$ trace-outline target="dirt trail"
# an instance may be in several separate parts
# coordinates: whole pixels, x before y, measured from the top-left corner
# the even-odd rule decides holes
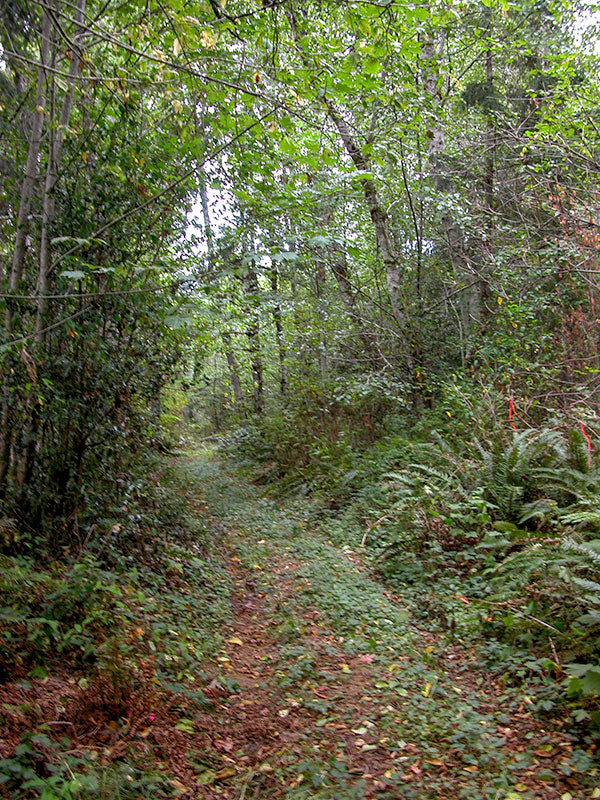
[[[212,767],[200,775],[197,797],[243,800],[277,797],[346,799],[355,798],[490,798],[508,800],[540,798],[570,800],[595,796],[584,754],[558,720],[541,720],[533,714],[527,696],[512,692],[473,663],[473,654],[413,626],[403,605],[365,571],[356,557],[332,546],[318,533],[306,529],[298,508],[280,509],[221,472],[219,490],[212,481],[202,496],[223,534],[223,552],[232,580],[232,616],[218,661],[207,667],[212,677],[203,691],[215,703],[196,723],[197,732],[212,751]]]
[[[348,774],[362,778],[367,783],[365,796],[369,797],[386,785],[381,779],[393,766],[388,753],[377,747],[377,731],[369,719],[373,713],[373,698],[365,694],[377,677],[370,665],[374,656],[350,656],[339,650],[336,637],[319,624],[320,612],[316,610],[304,612],[305,632],[302,639],[304,648],[311,653],[310,664],[302,667],[302,657],[289,667],[319,675],[319,681],[304,681],[307,692],[302,703],[296,696],[297,692],[285,686],[285,672],[280,662],[280,648],[270,620],[276,617],[276,609],[294,598],[295,586],[293,575],[296,565],[292,563],[281,564],[270,573],[278,587],[273,593],[259,592],[253,579],[241,566],[237,557],[233,555],[231,571],[238,593],[233,597],[234,622],[227,640],[228,654],[221,663],[228,678],[235,683],[235,693],[230,695],[216,679],[203,692],[215,700],[214,713],[204,719],[207,730],[216,726],[218,731],[213,740],[214,747],[223,754],[224,760],[248,768],[243,783],[245,797],[278,797],[301,785],[305,776],[299,771],[291,782],[282,786],[274,773],[288,766],[297,764],[317,753],[328,759],[336,754],[346,762]],[[316,713],[328,706],[334,706],[355,721],[353,725],[328,720],[315,729]],[[224,797],[239,798],[239,789],[224,785],[219,793]],[[369,726],[360,734],[352,733],[365,725]],[[207,797],[218,788],[213,786]]]

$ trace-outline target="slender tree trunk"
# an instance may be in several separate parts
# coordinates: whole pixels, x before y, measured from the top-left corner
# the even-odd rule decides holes
[[[485,171],[484,184],[486,227],[486,239],[484,243],[483,262],[483,271],[487,278],[493,267],[494,229],[495,200],[494,195],[495,171],[496,133],[494,114],[491,104],[494,92],[493,60],[492,51],[488,49],[485,56],[486,80],[486,92],[488,99],[485,144]],[[489,307],[489,280],[484,280],[479,283],[480,309]],[[487,15],[491,26],[491,9],[486,9]],[[478,321],[481,315],[479,310]]]
[[[248,322],[246,331],[249,344],[253,390],[253,412],[261,416],[264,410],[263,369],[260,342],[260,327],[258,314],[254,306],[256,301],[251,299],[252,294],[255,298],[258,293],[258,282],[253,264],[244,277],[244,287],[248,297],[247,310]]]
[[[44,330],[48,304],[47,296],[49,275],[51,270],[51,236],[55,213],[57,174],[61,163],[64,144],[64,133],[69,123],[73,102],[74,90],[80,64],[80,46],[84,33],[83,25],[85,8],[85,0],[78,0],[75,17],[76,27],[73,37],[73,46],[70,51],[70,62],[67,91],[64,98],[60,115],[58,130],[54,132],[54,126],[50,125],[47,167],[42,199],[42,215],[38,283],[38,299],[36,321],[36,340],[41,343],[44,338]],[[52,112],[52,123],[54,120],[54,104],[55,82],[53,73],[51,80]]]
[[[38,69],[32,124],[29,137],[24,176],[22,180],[16,224],[15,239],[9,277],[9,294],[17,294],[24,267],[29,216],[38,169],[38,162],[46,104],[46,70],[49,60],[50,49],[51,19],[49,14],[45,9],[42,13],[42,21],[40,37],[40,63]],[[11,440],[14,432],[10,430],[10,398],[8,386],[5,386],[2,398],[2,406],[0,414],[0,496],[5,492],[10,459]],[[8,336],[12,333],[15,307],[9,297],[5,313],[5,329]]]
[[[388,295],[394,316],[399,325],[408,333],[408,318],[401,308],[399,257],[390,234],[388,217],[380,202],[374,181],[366,177],[360,177],[367,206],[374,228],[377,245],[384,265]],[[369,172],[369,163],[356,142],[347,123],[340,115],[331,101],[326,100],[328,115],[335,125],[340,135],[345,148],[356,168],[361,172]]]
[[[224,350],[229,370],[230,381],[233,393],[236,410],[238,414],[243,414],[244,403],[239,364],[232,344],[231,335],[228,331],[221,334],[224,345]],[[205,174],[201,166],[199,169],[199,188],[206,240],[209,259],[212,259],[214,255],[214,239],[210,217],[206,180]]]
[[[318,259],[316,263],[315,276],[315,291],[317,304],[319,339],[317,346],[317,359],[320,378],[323,382],[326,379],[329,372],[329,366],[328,349],[326,333],[322,323],[324,311],[322,297],[326,274],[326,266],[324,260]]]
[[[479,318],[480,298],[481,287],[479,281],[472,281],[476,273],[466,251],[464,235],[460,227],[448,213],[443,213],[442,219],[449,259],[452,267],[454,280],[457,285],[472,284],[461,293],[458,300],[459,308],[457,312],[461,345],[461,359],[464,366],[468,361],[471,352],[473,322]],[[438,115],[441,97],[440,92],[440,76],[437,59],[441,56],[445,39],[441,33],[437,43],[431,35],[424,42],[421,51],[423,85],[432,99],[434,109],[428,132],[428,154],[433,183],[438,191],[442,191],[446,177],[443,173],[441,155],[444,149],[444,135]]]
[[[244,403],[243,394],[240,377],[240,372],[239,365],[232,346],[231,335],[229,332],[223,332],[222,336],[225,346],[225,354],[229,369],[231,386],[234,395],[235,405],[238,413],[242,413]]]
[[[332,243],[327,246],[328,257],[329,265],[338,285],[340,296],[347,311],[356,324],[358,334],[364,349],[365,355],[373,357],[374,353],[373,343],[363,326],[359,312],[357,303],[350,279],[347,260],[345,251],[339,246]]]
[[[287,365],[286,361],[287,355],[283,331],[280,304],[278,298],[278,273],[276,265],[273,264],[270,276],[272,293],[274,297],[273,316],[275,326],[280,368],[280,390],[283,398],[287,397],[288,386]]]
[[[23,272],[29,216],[35,182],[38,170],[38,162],[42,131],[45,114],[46,96],[46,67],[49,61],[51,25],[50,17],[47,11],[43,11],[40,47],[40,64],[38,68],[35,105],[32,126],[29,139],[24,178],[22,183],[16,225],[15,241],[12,258],[9,287],[11,293],[16,293]],[[10,305],[7,312],[6,328],[11,331],[13,315]]]

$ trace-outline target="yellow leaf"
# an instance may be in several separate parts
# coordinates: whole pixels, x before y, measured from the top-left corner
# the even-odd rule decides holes
[[[432,685],[432,684],[428,682],[422,691],[422,693],[424,697],[428,697],[429,696]]]
[[[236,774],[236,770],[230,767],[224,767],[215,774],[218,779],[222,779],[235,776]]]
[[[39,112],[37,113],[44,114],[45,112],[45,110],[43,106],[39,105],[35,109]]]
[[[85,151],[83,151],[81,155],[82,161],[85,165],[87,163],[88,159],[88,153]]]
[[[503,298],[499,296],[498,295],[497,301],[499,306],[501,306],[503,302]]]
[[[177,56],[181,53],[182,49],[182,46],[180,41],[179,38],[175,38],[173,44],[173,53],[176,57]]]
[[[221,8],[225,8],[226,4],[227,4],[227,0],[219,0],[219,5]]]
[[[218,40],[218,33],[209,29],[204,29],[201,35],[202,42],[205,47],[210,50],[214,49],[215,46]]]
[[[342,672],[346,673],[350,673],[352,671],[351,670],[348,664],[344,663],[339,665]]]
[[[169,782],[177,792],[181,793],[188,793],[188,788],[182,782],[177,779],[170,779]]]
[[[228,641],[229,643],[239,645],[243,645],[243,643],[241,639],[237,636],[232,636]]]

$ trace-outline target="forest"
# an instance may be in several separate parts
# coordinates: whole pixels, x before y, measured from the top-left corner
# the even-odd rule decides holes
[[[49,800],[129,799],[268,800],[575,800],[600,797],[600,6],[590,0],[0,0],[0,798]]]

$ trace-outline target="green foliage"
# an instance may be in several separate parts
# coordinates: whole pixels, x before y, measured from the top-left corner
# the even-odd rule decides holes
[[[13,757],[0,760],[0,791],[11,792],[9,796],[42,800],[91,800],[98,797],[102,800],[166,798],[172,794],[168,781],[163,778],[122,763],[106,767],[97,767],[91,754],[77,755],[70,749],[71,741],[64,736],[59,742],[51,740],[47,734],[41,732],[26,735],[15,748]]]

